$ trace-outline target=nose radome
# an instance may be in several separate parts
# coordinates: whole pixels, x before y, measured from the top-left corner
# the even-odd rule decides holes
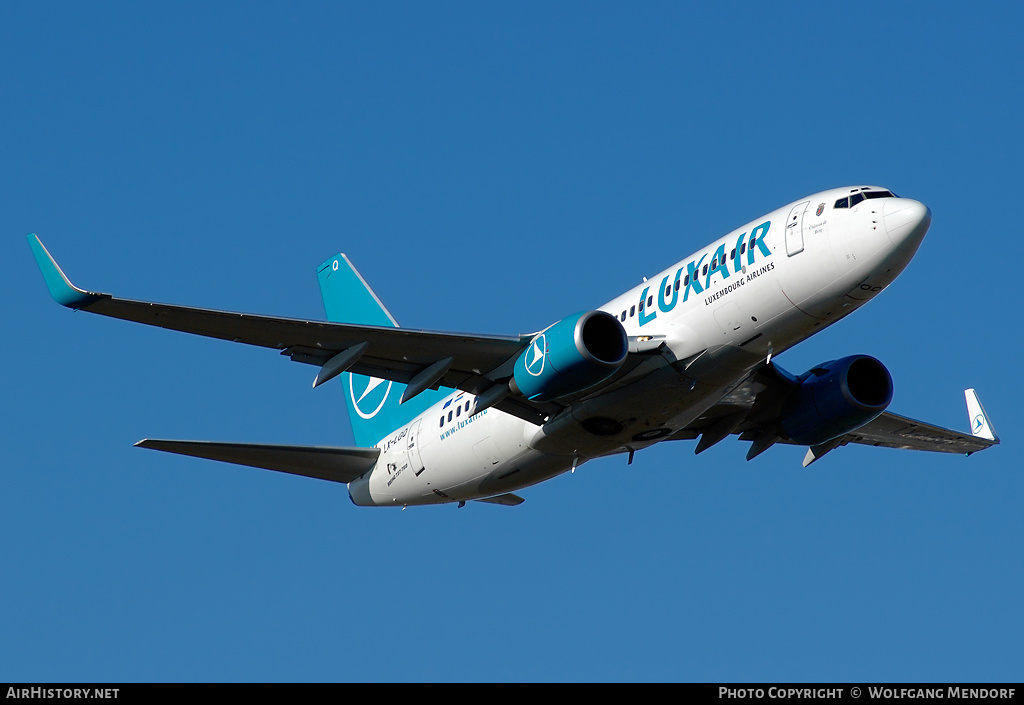
[[[931,210],[922,203],[913,199],[897,198],[885,199],[883,214],[883,219],[886,230],[892,243],[898,247],[916,249],[922,240],[930,225],[931,219]]]

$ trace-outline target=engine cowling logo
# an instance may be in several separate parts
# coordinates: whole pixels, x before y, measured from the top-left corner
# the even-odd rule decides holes
[[[541,334],[532,342],[528,351],[525,363],[525,368],[530,375],[535,376],[541,375],[544,369],[547,351],[545,335]]]

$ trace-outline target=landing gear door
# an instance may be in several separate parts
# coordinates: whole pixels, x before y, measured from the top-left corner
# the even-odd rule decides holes
[[[802,252],[804,248],[803,235],[803,224],[804,214],[811,201],[805,201],[795,206],[791,211],[787,220],[785,235],[787,255],[792,256]]]
[[[418,419],[411,425],[409,433],[407,437],[407,451],[409,464],[417,477],[423,472],[424,466],[421,459],[420,450],[420,432],[422,423],[422,419]]]

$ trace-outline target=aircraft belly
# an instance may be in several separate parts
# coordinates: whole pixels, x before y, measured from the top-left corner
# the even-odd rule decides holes
[[[634,382],[628,387],[611,392],[575,405],[572,411],[555,418],[535,431],[529,446],[546,454],[588,459],[620,451],[624,447],[640,448],[666,437],[695,420],[759,365],[763,363],[763,357],[734,346],[717,346],[689,361],[678,361]],[[605,435],[598,435],[589,424],[595,419],[602,419],[602,427],[610,431]]]
[[[564,456],[552,456],[528,449],[516,459],[504,465],[484,478],[475,489],[478,497],[488,497],[509,492],[542,482],[565,472],[572,467],[572,462]]]

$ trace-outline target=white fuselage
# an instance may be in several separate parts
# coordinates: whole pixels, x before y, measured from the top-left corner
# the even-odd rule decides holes
[[[846,207],[834,207],[842,199],[883,189],[868,187],[849,187],[822,192],[787,205],[746,224],[600,307],[620,320],[628,336],[665,336],[664,357],[655,364],[643,363],[600,389],[600,394],[577,403],[541,427],[492,408],[469,417],[472,395],[457,391],[376,444],[383,451],[373,470],[349,484],[350,497],[358,506],[401,506],[471,500],[496,496],[548,479],[594,457],[643,448],[689,425],[774,354],[780,353],[860,307],[892,282],[915,254],[931,214],[917,201],[892,197],[868,198]],[[580,422],[597,417],[614,421],[609,433],[600,436],[585,429]]]

